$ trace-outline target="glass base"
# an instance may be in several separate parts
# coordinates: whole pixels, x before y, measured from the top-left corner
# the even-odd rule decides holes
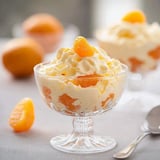
[[[69,134],[71,135],[63,135],[57,136],[52,138],[50,142],[51,146],[58,150],[65,152],[71,153],[84,154],[93,153],[97,153],[107,151],[113,149],[116,145],[117,144],[115,140],[109,137],[103,136],[97,136],[93,135],[89,136],[78,136],[74,134]]]

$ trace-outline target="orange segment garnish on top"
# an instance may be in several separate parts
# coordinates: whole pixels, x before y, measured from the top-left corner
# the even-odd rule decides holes
[[[33,101],[29,98],[25,98],[21,100],[15,107],[11,113],[11,114],[9,118],[9,123],[11,127],[12,127],[15,132],[21,132],[29,130],[33,124],[35,118],[34,111],[34,106]]]
[[[94,52],[94,48],[91,46],[90,45],[85,38],[80,36],[81,37],[77,37],[74,43],[74,44],[73,48],[76,53],[81,57],[93,56]]]
[[[124,16],[123,18],[122,16],[122,21],[133,23],[145,23],[146,19],[146,18],[143,12],[138,10],[134,10],[134,11],[129,12],[125,15]]]
[[[74,112],[80,109],[80,107],[81,106],[77,105],[72,104],[78,99],[75,99],[68,95],[66,94],[64,94],[59,97],[59,101],[70,111]]]
[[[74,84],[78,86],[79,85],[84,88],[92,86],[95,86],[99,80],[99,79],[101,76],[96,74],[92,74],[92,75],[78,76],[73,82]]]

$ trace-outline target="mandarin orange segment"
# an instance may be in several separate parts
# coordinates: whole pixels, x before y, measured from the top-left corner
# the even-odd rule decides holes
[[[160,46],[156,48],[155,49],[150,51],[148,54],[150,57],[156,60],[160,59]]]
[[[2,61],[4,66],[14,77],[19,78],[25,78],[31,76],[33,72],[33,67],[37,64],[42,62],[44,57],[43,50],[39,44],[30,38],[18,38],[8,41],[4,47],[4,49],[2,55]]]
[[[123,18],[122,16],[122,21],[133,23],[145,23],[146,19],[146,18],[143,12],[138,10],[134,10],[134,11],[129,12],[125,15],[124,16]]]
[[[99,80],[99,79],[101,76],[96,74],[92,74],[92,75],[78,76],[73,82],[74,84],[78,86],[79,85],[84,88],[92,86],[95,86]]]
[[[140,60],[139,59],[135,57],[132,57],[128,59],[131,65],[131,70],[132,72],[136,72],[140,67],[140,66],[144,64],[144,61]]]
[[[12,127],[15,132],[19,132],[28,131],[32,126],[35,118],[34,111],[34,105],[32,99],[28,98],[25,98],[21,100],[15,107],[11,113],[9,119],[9,123],[11,127]]]
[[[102,104],[101,104],[104,109],[110,101],[113,100],[114,96],[115,98],[115,94],[114,93],[110,93],[108,97],[103,101],[102,100]]]
[[[131,39],[135,37],[135,36],[131,31],[127,30],[122,30],[122,31],[118,33],[118,36],[121,38],[126,38]]]
[[[81,57],[84,57],[93,56],[94,52],[94,48],[91,46],[90,45],[84,37],[78,36],[80,37],[77,37],[74,43],[74,44],[73,48],[76,53]]]
[[[74,112],[80,109],[80,107],[81,106],[77,105],[72,104],[78,99],[75,99],[68,95],[66,94],[64,94],[59,97],[59,101],[70,111]]]
[[[51,91],[48,87],[44,86],[42,87],[42,91],[44,95],[48,102],[49,101],[52,99],[51,95]]]

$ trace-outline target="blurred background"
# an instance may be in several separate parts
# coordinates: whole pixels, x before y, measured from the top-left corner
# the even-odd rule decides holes
[[[88,37],[92,37],[95,29],[106,26],[112,23],[119,21],[123,14],[128,11],[132,9],[142,9],[146,15],[149,23],[156,21],[159,22],[160,20],[160,9],[159,11],[160,1],[158,0],[125,0],[121,1],[115,0],[13,0],[15,1],[7,0],[0,0],[0,37],[12,37],[12,30],[14,25],[20,23],[25,19],[35,13],[39,13],[44,12],[49,13],[53,15],[59,19],[63,24],[72,24],[76,25],[79,29],[81,35]]]

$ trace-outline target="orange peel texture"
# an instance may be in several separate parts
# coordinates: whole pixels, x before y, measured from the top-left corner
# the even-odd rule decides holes
[[[14,77],[19,78],[26,78],[32,75],[33,73],[33,67],[37,64],[42,62],[44,57],[44,53],[42,47],[35,41],[30,38],[17,38],[7,42],[7,43],[4,47],[4,49],[2,53],[2,61],[4,66]]]

